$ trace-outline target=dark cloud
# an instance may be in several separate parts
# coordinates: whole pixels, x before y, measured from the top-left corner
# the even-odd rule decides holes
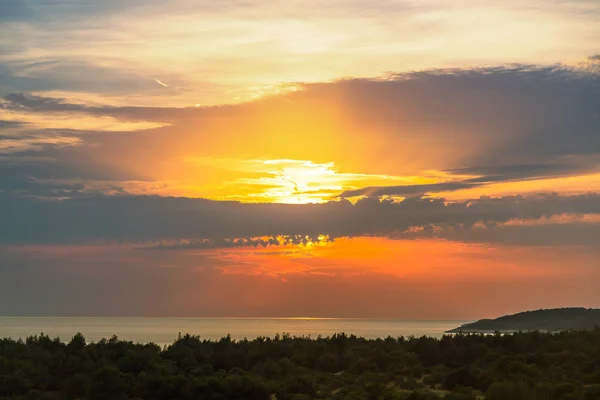
[[[10,121],[0,120],[0,130],[7,129],[20,128],[26,126],[27,124],[23,122],[14,121]]]
[[[131,175],[107,166],[91,163],[89,158],[77,151],[74,146],[80,145],[86,135],[93,134],[89,131],[79,131],[64,129],[33,130],[23,129],[16,135],[0,135],[0,190],[5,194],[16,194],[40,197],[51,197],[78,196],[83,188],[81,182],[92,181],[115,181],[111,190],[118,191],[119,187],[119,180],[135,179]]]
[[[479,177],[467,179],[466,182],[473,183],[488,183],[504,181],[511,181],[533,179],[551,178],[561,176],[575,175],[587,172],[596,171],[600,163],[600,159],[593,158],[588,159],[583,158],[578,161],[574,160],[570,162],[560,162],[537,164],[525,164],[505,165],[481,167],[476,166],[472,167],[459,168],[447,170],[448,173],[462,175],[479,175]]]
[[[38,96],[19,94],[9,94],[4,97],[12,110],[17,110],[21,109],[32,110],[40,112],[69,111],[85,111],[92,108],[85,105],[75,104],[69,104],[63,99],[50,98]]]
[[[200,116],[199,110],[193,107],[187,108],[165,108],[96,106],[69,103],[65,99],[61,99],[30,95],[19,93],[4,95],[5,109],[9,111],[21,111],[41,113],[79,113],[96,116],[108,116],[117,118],[124,121],[153,121],[169,123],[183,123],[191,118]]]
[[[200,249],[223,248],[256,247],[254,248],[274,246],[301,245],[306,245],[316,243],[323,243],[333,241],[333,238],[317,235],[286,235],[284,236],[256,237],[241,237],[231,238],[209,239],[166,240],[156,242],[150,244],[152,249]]]
[[[150,196],[108,196],[88,195],[62,201],[0,195],[0,217],[4,223],[0,226],[0,243],[76,243],[96,241],[148,242],[163,240],[194,239],[200,245],[204,239],[218,243],[236,238],[275,237],[281,235],[300,238],[307,235],[313,237],[323,234],[333,237],[371,235],[390,236],[404,231],[411,227],[428,225],[472,227],[479,222],[489,226],[519,218],[534,219],[565,213],[582,214],[600,214],[600,194],[574,196],[544,195],[528,197],[483,198],[462,202],[448,203],[441,199],[409,198],[397,203],[370,198],[365,198],[354,205],[346,201],[307,205],[265,204],[249,204],[193,199]],[[251,246],[262,244],[249,241],[245,244]],[[79,189],[70,187],[71,193]]]
[[[344,191],[337,197],[342,198],[350,198],[356,196],[368,196],[372,197],[391,196],[420,196],[430,193],[453,191],[478,187],[493,183],[550,178],[569,176],[597,171],[600,166],[600,159],[584,159],[579,162],[563,163],[530,164],[469,167],[451,169],[444,171],[453,175],[477,175],[477,177],[464,179],[457,181],[432,184],[368,187]]]
[[[578,248],[580,252],[584,252],[588,249],[600,249],[600,222],[588,223],[579,220],[575,217],[569,216],[573,219],[558,223],[545,223],[538,221],[534,223],[525,220],[521,223],[516,222],[507,225],[495,224],[477,227],[466,227],[457,225],[445,226],[430,225],[421,227],[413,231],[408,231],[393,236],[397,239],[422,239],[426,238],[445,239],[467,243],[490,243],[496,245],[519,246],[544,246],[548,247],[569,246]],[[517,216],[516,221],[520,221]]]
[[[419,136],[425,131],[429,150],[447,144],[453,147],[457,145],[480,147],[480,151],[466,157],[465,163],[479,165],[495,165],[507,163],[515,163],[552,156],[583,154],[597,154],[600,150],[600,77],[595,74],[588,74],[556,66],[550,67],[517,66],[506,68],[492,68],[469,70],[446,70],[393,75],[391,81],[375,82],[357,80],[341,83],[350,97],[356,115],[361,119],[360,108],[373,111],[364,116],[383,123],[390,133],[398,135]],[[413,133],[400,131],[402,124],[409,124],[417,121],[418,127]],[[361,92],[363,96],[351,96],[354,91]],[[367,101],[375,103],[367,109]]]
[[[353,190],[346,190],[339,195],[340,198],[348,198],[358,196],[368,196],[372,197],[391,196],[408,196],[421,195],[432,192],[451,191],[476,187],[478,185],[474,183],[460,182],[449,182],[447,183],[428,184],[416,185],[390,186],[374,187],[369,187]]]

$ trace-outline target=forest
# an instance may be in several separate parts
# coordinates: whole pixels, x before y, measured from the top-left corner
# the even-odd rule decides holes
[[[216,340],[205,340],[197,336],[181,335],[170,345],[162,348],[154,344],[139,344],[112,338],[89,344],[80,333],[67,342],[41,334],[22,340],[0,339],[0,399],[45,400],[79,399],[86,400],[235,400],[307,400],[311,399],[402,400],[555,400],[600,400],[600,327],[592,330],[554,333],[522,332],[511,334],[466,334],[446,335],[439,339],[428,337],[393,337],[371,340],[341,333],[328,337],[294,337],[285,334],[248,340],[234,340],[229,336]]]

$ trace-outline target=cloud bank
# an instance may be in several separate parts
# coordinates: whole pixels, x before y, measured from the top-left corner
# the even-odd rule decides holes
[[[3,221],[0,231],[0,241],[5,244],[51,244],[109,242],[141,243],[175,239],[200,240],[196,245],[211,247],[230,247],[235,239],[242,238],[238,245],[252,246],[269,244],[278,245],[277,239],[251,239],[265,237],[276,238],[280,236],[299,237],[301,242],[307,235],[312,239],[324,234],[330,237],[382,236],[393,237],[415,227],[431,227],[470,229],[479,224],[492,228],[500,224],[515,220],[548,218],[561,214],[594,215],[600,214],[600,194],[570,196],[544,195],[529,197],[482,198],[465,202],[445,203],[442,199],[408,198],[400,202],[380,201],[376,198],[365,198],[354,205],[347,201],[305,205],[267,204],[249,204],[192,199],[149,196],[95,196],[57,201],[0,196],[0,215]],[[588,237],[589,231],[586,227],[581,234]],[[572,231],[566,234],[572,242]],[[423,236],[428,236],[428,230],[423,230]]]

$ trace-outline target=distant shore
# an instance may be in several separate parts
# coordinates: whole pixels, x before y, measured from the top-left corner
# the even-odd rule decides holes
[[[588,330],[600,326],[600,309],[572,308],[558,308],[523,312],[494,319],[484,319],[469,323],[464,324],[456,328],[445,331],[445,333],[479,333],[488,334],[497,332],[506,334],[522,331],[537,331],[547,333],[552,333],[571,330]]]

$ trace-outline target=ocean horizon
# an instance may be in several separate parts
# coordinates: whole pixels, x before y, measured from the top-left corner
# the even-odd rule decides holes
[[[197,335],[204,339],[217,340],[228,335],[237,340],[288,334],[294,336],[326,337],[338,333],[360,336],[369,339],[405,336],[421,336],[442,337],[445,331],[455,328],[469,321],[463,320],[437,320],[353,318],[270,317],[246,317],[240,318],[228,317],[65,317],[0,317],[0,338],[24,339],[29,336],[44,334],[53,338],[58,337],[64,341],[69,341],[75,334],[82,333],[89,343],[116,336],[120,339],[140,343],[154,343],[162,346],[172,344],[179,334]]]

